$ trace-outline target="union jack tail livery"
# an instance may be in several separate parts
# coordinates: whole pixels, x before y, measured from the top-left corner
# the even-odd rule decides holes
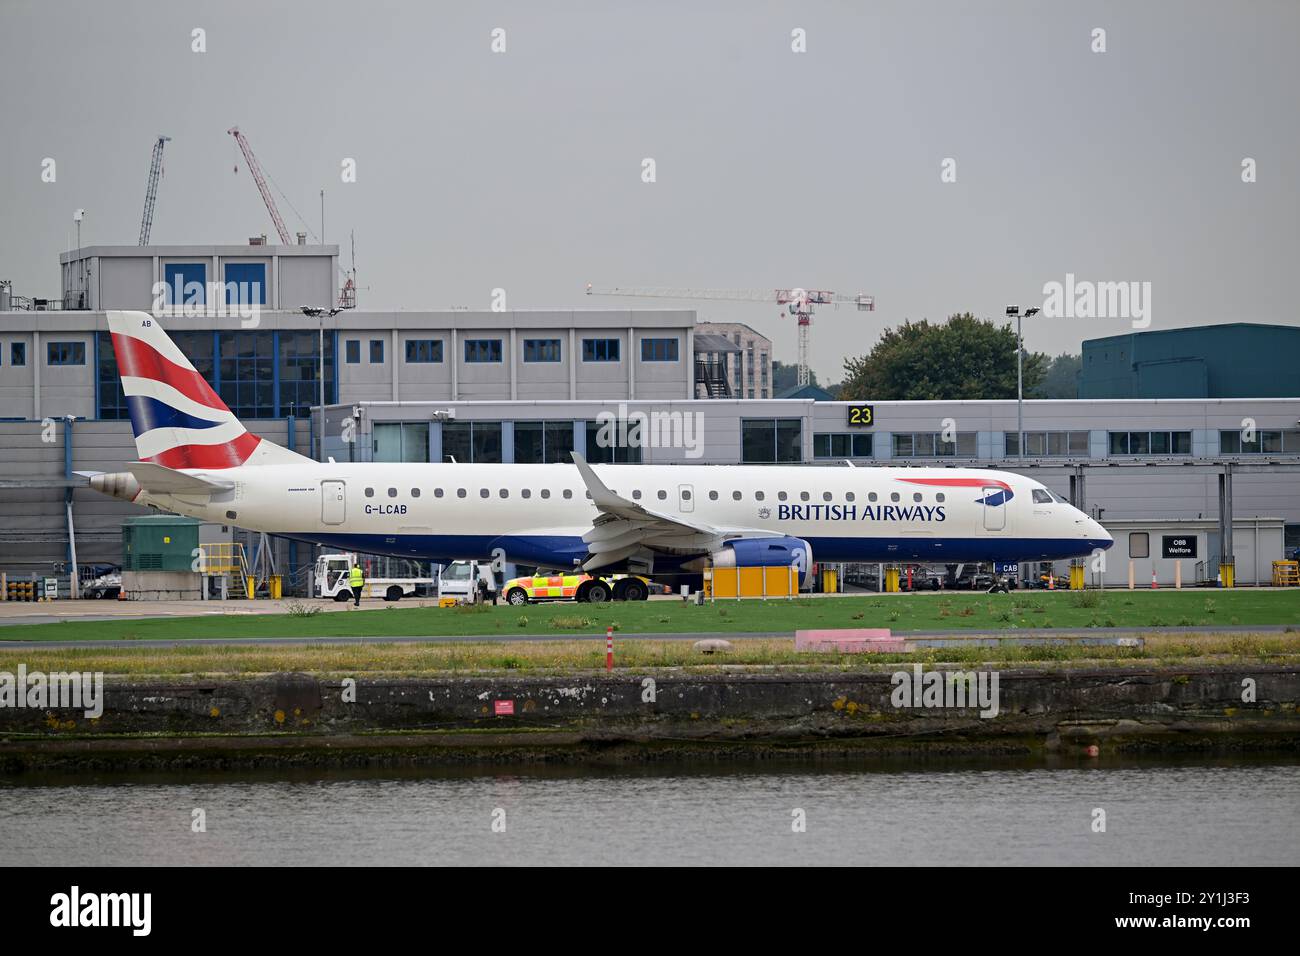
[[[242,465],[279,464],[311,461],[248,432],[154,318],[146,312],[108,311],[107,318],[140,460],[174,469],[225,469]]]

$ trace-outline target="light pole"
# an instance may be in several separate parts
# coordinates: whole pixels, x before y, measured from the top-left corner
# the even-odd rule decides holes
[[[86,284],[85,273],[85,264],[81,252],[81,224],[84,218],[85,208],[78,208],[74,213],[74,220],[76,224],[79,274],[78,291],[81,297],[78,303],[78,308],[83,307],[85,298],[85,288]]]
[[[1017,360],[1017,456],[1023,458],[1025,453],[1024,444],[1023,413],[1023,349],[1021,329],[1021,313],[1018,305],[1009,305],[1006,309],[1006,316],[1016,318]],[[1039,309],[1035,307],[1025,310],[1024,317],[1032,317],[1038,313]]]
[[[308,307],[304,306],[300,308],[304,315],[317,317],[319,322],[318,345],[318,373],[320,416],[319,441],[319,460],[325,460],[324,448],[325,426],[325,375],[323,321],[325,316],[333,317],[339,313],[342,309],[334,308],[327,310],[320,307]]]

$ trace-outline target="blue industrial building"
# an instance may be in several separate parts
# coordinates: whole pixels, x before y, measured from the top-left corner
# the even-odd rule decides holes
[[[1242,323],[1141,332],[1083,341],[1078,395],[1080,399],[1233,398],[1300,397],[1300,327]]]

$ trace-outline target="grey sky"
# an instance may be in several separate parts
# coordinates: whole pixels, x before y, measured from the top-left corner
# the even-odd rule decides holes
[[[768,289],[789,284],[877,296],[876,313],[822,309],[812,332],[812,366],[826,380],[838,380],[843,356],[868,351],[883,326],[965,310],[999,317],[1008,300],[1041,305],[1043,284],[1074,272],[1080,279],[1151,281],[1153,329],[1227,321],[1297,323],[1293,274],[1300,256],[1299,2],[1274,2],[694,3],[86,2],[0,0],[0,272],[23,295],[57,295],[57,254],[71,244],[73,209],[86,207],[83,244],[136,242],[150,152],[156,134],[170,134],[152,239],[156,242],[237,242],[273,228],[227,128],[236,124],[312,230],[320,231],[318,189],[327,189],[326,238],[344,246],[355,229],[363,308],[488,307],[492,288],[505,287],[510,308],[655,305],[651,300],[587,299],[583,283]],[[777,359],[795,360],[795,328],[773,305],[700,302],[700,318],[746,322],[774,338]],[[1081,339],[1130,330],[1126,319],[1050,319],[1026,326],[1029,349],[1076,352]],[[1241,183],[1242,157],[1258,161],[1258,183]],[[489,52],[492,28],[507,30],[507,53]],[[340,183],[342,158],[356,158],[357,183]],[[943,158],[957,159],[957,183],[940,183]],[[40,182],[41,160],[57,159],[57,183]],[[190,52],[192,28],[207,30],[207,53]],[[807,30],[807,53],[791,53],[791,29]],[[1106,29],[1107,53],[1090,51],[1092,28]],[[657,160],[657,183],[641,182],[642,158]],[[302,226],[286,201],[277,197],[291,232]]]

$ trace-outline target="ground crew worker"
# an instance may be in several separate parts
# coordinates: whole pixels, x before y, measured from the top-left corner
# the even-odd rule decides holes
[[[364,572],[360,564],[355,564],[351,569],[349,577],[349,584],[354,597],[354,606],[359,607],[365,582],[365,577]]]

